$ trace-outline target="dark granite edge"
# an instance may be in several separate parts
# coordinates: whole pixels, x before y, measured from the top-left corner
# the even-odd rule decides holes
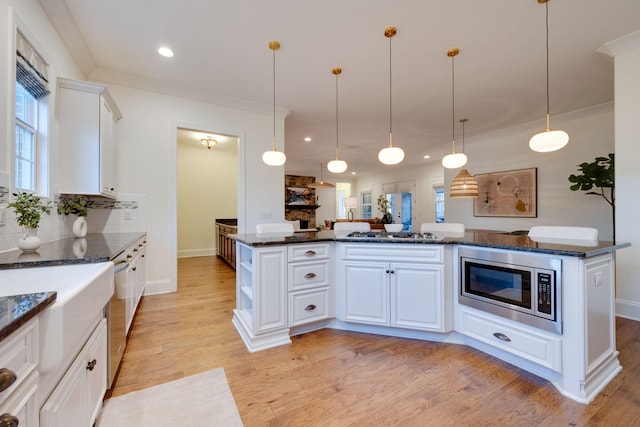
[[[0,329],[0,341],[2,341],[34,317],[40,313],[52,304],[54,303],[57,298],[57,292],[53,291],[44,293],[48,294],[46,298],[12,321]],[[11,297],[2,297],[6,299]],[[34,295],[32,294],[24,294],[27,295]]]
[[[70,258],[53,260],[37,261],[30,261],[10,263],[3,263],[1,269],[14,269],[38,267],[57,266],[81,264],[106,262],[111,259],[107,256],[99,256],[101,257],[81,258],[72,259]]]
[[[470,241],[462,238],[446,238],[442,240],[402,239],[378,238],[374,237],[357,239],[337,236],[332,233],[319,236],[323,232],[315,233],[295,233],[287,237],[277,236],[255,239],[257,235],[249,235],[231,234],[227,236],[236,241],[252,247],[295,244],[304,244],[328,241],[359,243],[413,244],[464,245],[545,254],[583,258],[591,257],[612,252],[616,250],[631,246],[630,243],[625,243],[601,242],[607,245],[593,248],[587,247],[581,247],[570,245],[563,247],[564,245],[556,244],[545,247],[489,242]],[[503,235],[499,232],[490,234]]]

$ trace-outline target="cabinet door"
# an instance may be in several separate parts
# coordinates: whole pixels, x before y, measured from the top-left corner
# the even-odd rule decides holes
[[[342,294],[337,298],[343,298],[343,312],[338,314],[341,320],[360,323],[383,325],[389,325],[389,290],[388,285],[389,267],[388,263],[344,262],[342,266],[341,288]]]
[[[102,407],[102,403],[107,387],[107,348],[106,323],[103,321],[98,327],[87,344],[87,352],[84,360],[85,364],[85,368],[84,373],[86,377],[87,413],[89,420],[89,425],[92,425]]]
[[[391,267],[390,282],[391,300],[391,325],[408,328],[435,331],[443,331],[444,325],[443,269],[443,265],[430,265],[393,263]]]
[[[86,401],[84,393],[84,359],[77,359],[71,366],[41,410],[40,427],[80,426],[85,425],[89,425],[85,409],[86,405]]]
[[[100,162],[100,183],[103,194],[115,196],[115,151],[115,137],[116,123],[112,111],[104,97],[100,96]]]

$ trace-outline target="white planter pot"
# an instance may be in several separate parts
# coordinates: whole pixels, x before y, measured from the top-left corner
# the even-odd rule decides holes
[[[38,228],[24,228],[21,236],[18,240],[17,244],[19,249],[26,253],[35,252],[39,248],[41,243],[40,239],[37,235]]]
[[[83,217],[79,216],[74,222],[72,228],[73,235],[78,238],[81,238],[86,236],[87,232],[87,223],[85,217]]]

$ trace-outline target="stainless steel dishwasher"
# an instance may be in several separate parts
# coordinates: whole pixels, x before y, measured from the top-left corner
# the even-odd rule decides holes
[[[113,259],[115,276],[114,281],[114,293],[108,306],[108,335],[109,339],[108,344],[108,381],[107,388],[112,388],[114,380],[126,347],[126,308],[127,286],[127,270],[130,258],[129,250],[126,250]]]

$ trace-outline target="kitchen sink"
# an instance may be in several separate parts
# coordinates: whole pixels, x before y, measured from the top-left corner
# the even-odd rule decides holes
[[[39,371],[45,373],[58,367],[64,362],[73,359],[95,326],[96,318],[102,315],[104,306],[108,303],[114,291],[114,283],[113,262],[79,264],[58,266],[0,270],[0,296],[6,296],[51,291],[57,291],[57,300],[40,314],[39,331],[40,340],[39,345],[40,362]]]

